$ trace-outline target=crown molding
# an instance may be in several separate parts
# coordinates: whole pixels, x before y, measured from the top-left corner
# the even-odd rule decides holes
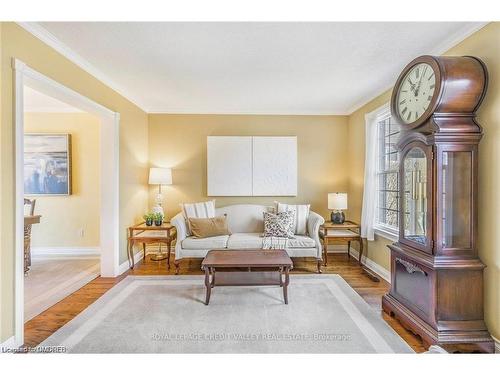
[[[428,52],[427,54],[432,55],[441,55],[464,40],[468,37],[481,29],[486,26],[490,22],[470,22],[468,25],[455,33],[452,34],[447,38]],[[367,95],[361,99],[348,111],[348,115],[350,115],[367,104],[371,101],[384,93],[389,90],[395,85],[393,83],[385,87],[381,90],[378,90],[375,94]],[[402,69],[406,64],[403,64]]]
[[[63,56],[82,69],[116,92],[123,97],[138,107],[145,112],[148,113],[147,109],[141,104],[139,104],[137,100],[133,99],[133,95],[129,93],[122,87],[111,79],[105,74],[61,41],[55,36],[42,26],[35,22],[17,22],[18,25],[31,34],[55,50]]]
[[[151,115],[233,115],[238,116],[236,115],[273,116],[347,116],[350,114],[346,112],[318,111],[273,111],[251,110],[244,111],[226,110],[200,111],[192,111],[185,109],[173,109],[153,109],[147,113]]]

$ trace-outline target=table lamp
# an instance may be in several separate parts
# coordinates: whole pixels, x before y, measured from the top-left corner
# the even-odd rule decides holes
[[[172,185],[172,170],[169,168],[150,168],[149,177],[149,185],[158,185],[158,193],[156,197],[156,206],[153,207],[153,213],[161,213],[164,217],[164,211],[162,205],[163,200],[162,189],[162,185]]]
[[[341,193],[335,192],[337,193],[328,193],[328,210],[332,210],[331,215],[331,219],[332,223],[337,224],[343,224],[345,220],[345,216],[343,210],[347,210],[347,193]]]

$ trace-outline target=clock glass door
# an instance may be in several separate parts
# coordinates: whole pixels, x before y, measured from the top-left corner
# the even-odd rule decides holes
[[[428,246],[427,238],[429,225],[427,211],[428,213],[428,160],[425,152],[419,147],[412,147],[406,154],[403,161],[403,197],[402,202],[403,214],[403,218],[402,222],[404,239],[412,242],[412,245],[421,248]]]
[[[442,245],[444,248],[461,249],[468,249],[472,247],[471,239],[472,221],[472,152],[468,151],[444,151],[442,154],[442,188],[441,192],[442,222]]]

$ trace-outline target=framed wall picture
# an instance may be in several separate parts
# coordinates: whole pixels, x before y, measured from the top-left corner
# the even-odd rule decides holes
[[[24,137],[24,191],[26,195],[69,195],[72,193],[71,142],[71,134],[41,134],[27,133]]]

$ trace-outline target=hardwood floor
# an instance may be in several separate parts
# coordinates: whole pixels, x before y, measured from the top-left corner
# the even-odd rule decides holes
[[[91,258],[79,257],[51,257],[40,259],[36,257],[32,257],[31,267],[24,279],[24,311],[25,321],[28,321],[59,301],[70,295],[100,275],[100,261],[98,257]]]
[[[157,262],[147,259],[146,262],[140,261],[134,269],[116,278],[107,278],[99,277],[29,321],[25,325],[25,345],[32,347],[37,345],[77,315],[106,292],[128,275],[172,275],[176,272],[172,262],[171,270],[167,270],[166,261]],[[398,321],[381,311],[381,298],[389,290],[389,284],[382,279],[379,283],[371,281],[363,272],[356,261],[352,257],[349,261],[346,254],[329,254],[328,266],[323,268],[324,274],[335,273],[343,277],[356,292],[373,308],[379,311],[385,321],[417,352],[422,352],[426,350],[419,338],[403,328]],[[201,260],[182,260],[180,268],[180,275],[193,274],[203,274],[200,268]],[[295,259],[292,273],[313,273],[316,269],[315,261]]]

